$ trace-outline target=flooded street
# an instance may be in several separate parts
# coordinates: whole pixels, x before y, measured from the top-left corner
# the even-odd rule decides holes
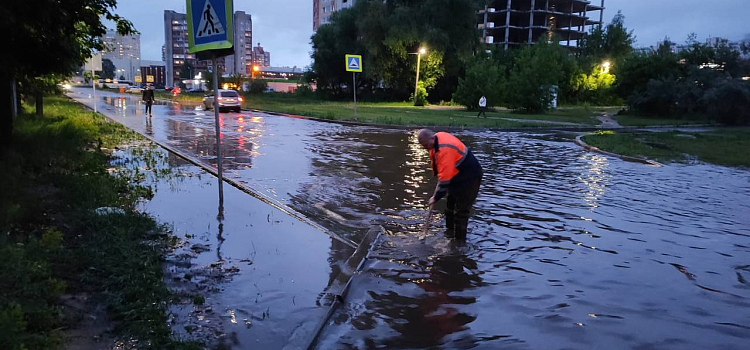
[[[460,131],[454,132],[475,154],[486,171],[465,247],[442,238],[442,215],[437,215],[429,235],[421,236],[427,200],[435,186],[427,154],[408,130],[350,126],[248,112],[221,114],[225,175],[263,193],[301,213],[335,233],[359,243],[370,226],[381,225],[387,230],[361,274],[355,275],[343,306],[334,314],[321,336],[318,349],[747,349],[750,338],[750,170],[697,164],[651,167],[584,151],[563,133],[508,133],[492,131]],[[219,288],[215,297],[227,333],[236,333],[236,349],[297,349],[326,308],[315,304],[339,265],[352,253],[349,247],[257,201],[250,203],[244,193],[226,185],[226,218],[220,236],[217,226],[203,227],[203,222],[217,220],[215,178],[205,174],[185,177],[195,195],[182,197],[164,184],[146,210],[170,209],[157,219],[169,223],[179,219],[174,229],[202,236],[212,252],[195,255],[195,264],[207,265],[221,260],[237,265],[241,271]],[[204,165],[215,166],[214,112],[170,103],[155,105],[153,118],[145,116],[136,96],[97,92],[99,111],[137,131],[200,160]],[[258,328],[230,319],[253,319],[265,305],[259,294],[278,305],[270,308],[272,322]],[[89,106],[94,102],[88,89],[78,89],[70,95]],[[262,275],[256,268],[273,275],[274,284],[255,288]],[[244,216],[264,218],[262,227],[246,226]],[[299,243],[296,251],[275,251],[275,244]],[[195,224],[177,218],[195,217]]]

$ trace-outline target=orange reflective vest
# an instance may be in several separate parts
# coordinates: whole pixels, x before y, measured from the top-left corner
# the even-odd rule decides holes
[[[445,132],[439,132],[435,134],[435,146],[430,152],[430,156],[434,175],[437,175],[441,186],[446,186],[450,184],[452,179],[459,173],[459,167],[466,159],[469,154],[469,150],[457,137]]]

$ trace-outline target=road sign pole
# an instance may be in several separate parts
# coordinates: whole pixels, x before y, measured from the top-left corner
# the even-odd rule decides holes
[[[220,211],[223,207],[223,173],[222,164],[221,141],[221,134],[219,105],[218,100],[220,96],[218,87],[219,85],[219,72],[217,56],[215,54],[212,59],[213,67],[213,83],[214,99],[213,106],[215,119],[216,141],[217,166],[218,174],[219,196],[219,205]]]
[[[356,73],[354,72],[352,72],[353,78],[353,87],[354,105],[354,115],[356,119],[357,117],[357,103],[356,96]]]
[[[93,104],[94,112],[97,113],[97,104],[96,93],[96,89],[95,72],[92,64],[92,77],[93,97]]]

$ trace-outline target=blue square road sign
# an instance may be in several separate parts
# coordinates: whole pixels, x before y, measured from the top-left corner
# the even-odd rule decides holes
[[[187,0],[187,6],[188,37],[189,47],[189,52],[194,53],[211,50],[229,49],[233,48],[233,0]]]
[[[346,56],[345,54],[346,71],[353,72],[361,72],[363,71],[362,62],[362,57],[361,55],[357,55],[347,54]]]

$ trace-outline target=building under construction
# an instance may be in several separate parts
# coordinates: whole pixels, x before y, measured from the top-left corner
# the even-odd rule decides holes
[[[479,12],[479,27],[482,31],[482,41],[488,44],[502,45],[506,50],[511,47],[534,43],[544,36],[550,41],[555,33],[560,40],[561,45],[571,47],[577,47],[579,41],[592,25],[599,25],[603,22],[604,0],[597,6],[586,0],[495,0],[486,2],[485,9]]]

